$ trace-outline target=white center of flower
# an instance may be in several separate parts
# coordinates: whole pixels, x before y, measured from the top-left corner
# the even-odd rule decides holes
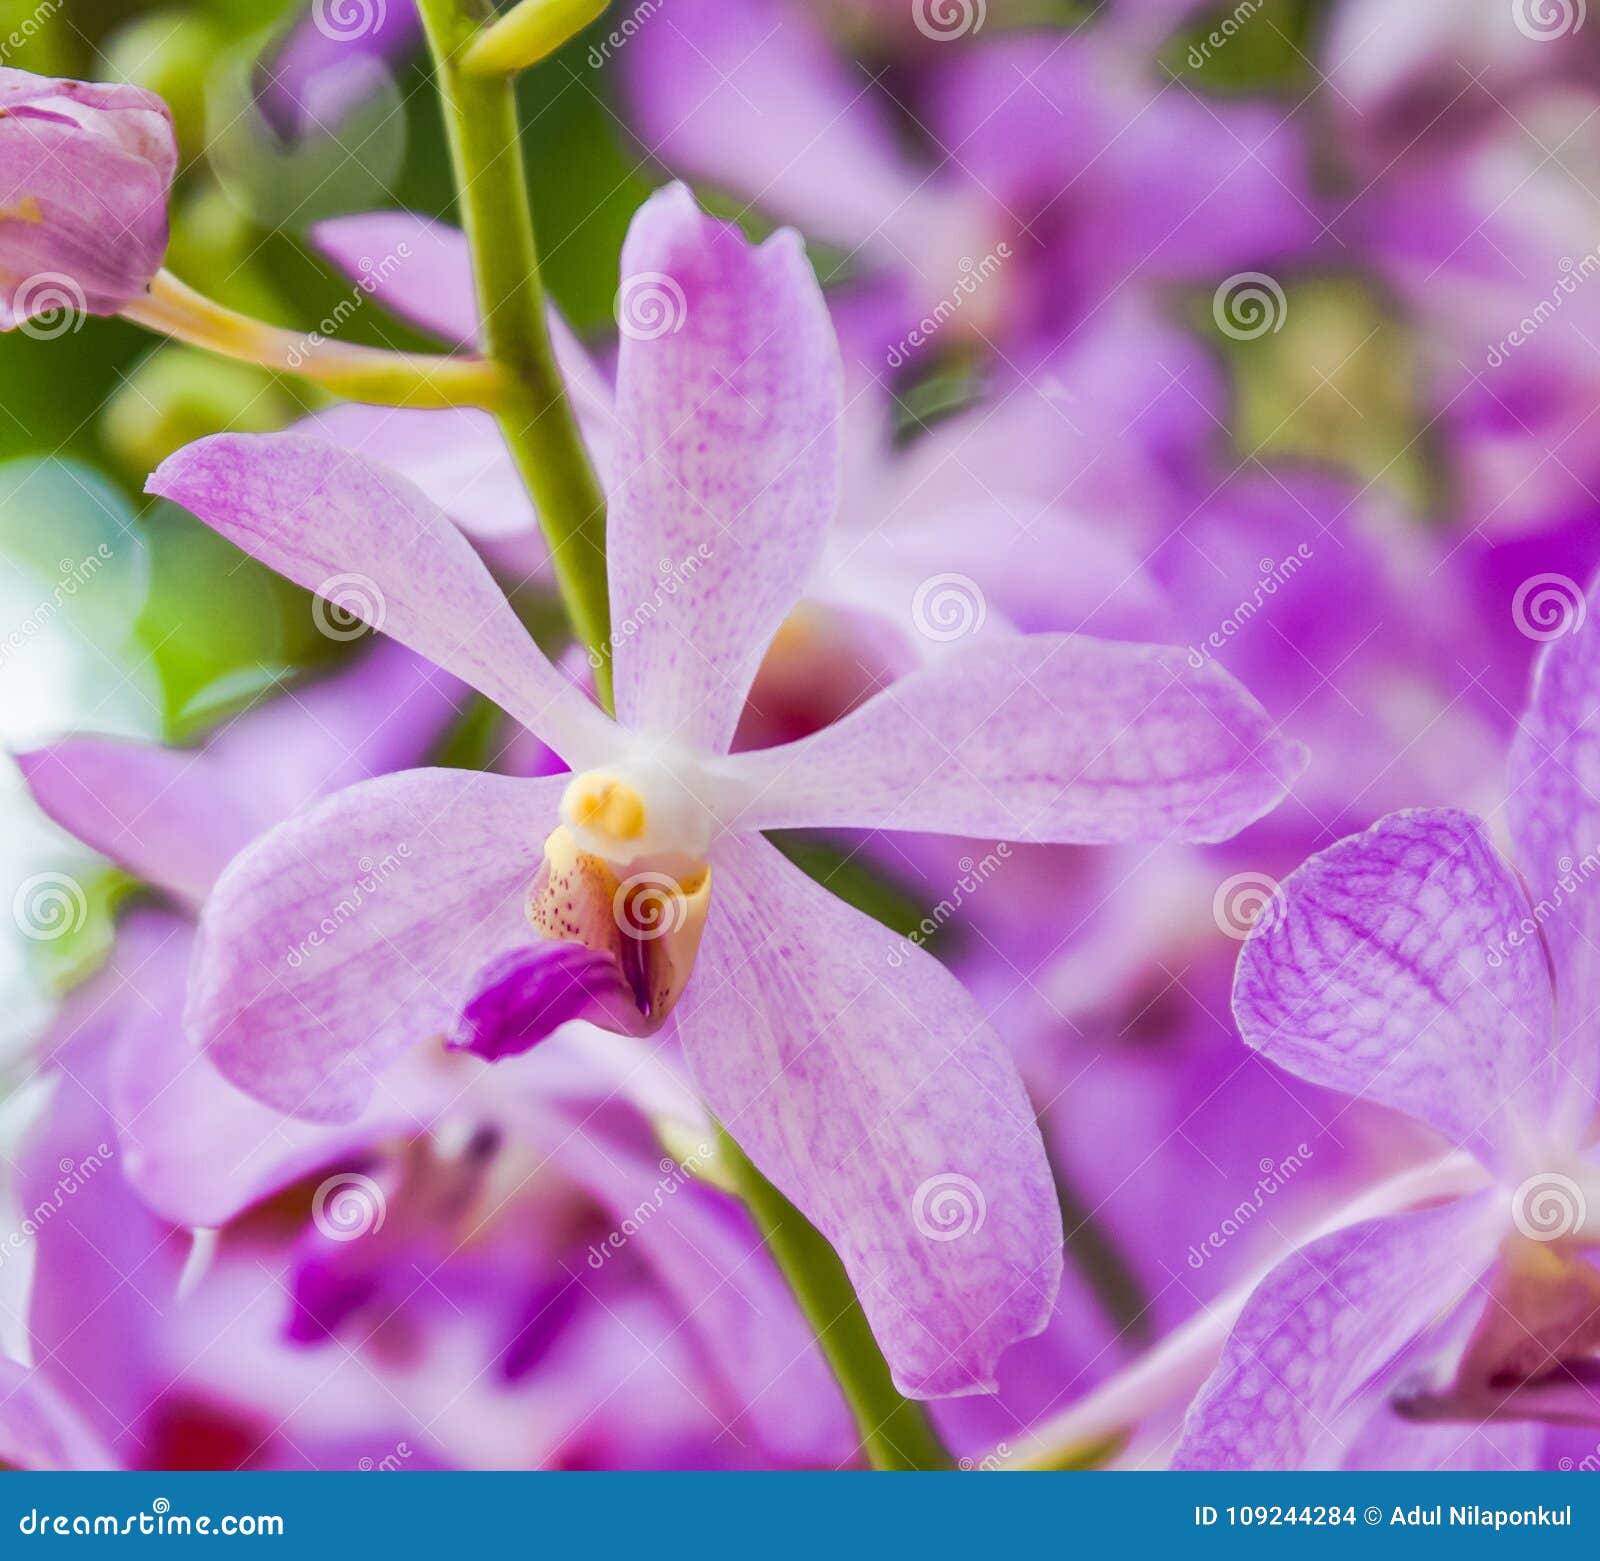
[[[617,868],[652,867],[676,874],[704,861],[716,824],[707,800],[711,786],[686,753],[662,743],[631,753],[620,763],[574,775],[563,796],[560,816],[581,850]]]

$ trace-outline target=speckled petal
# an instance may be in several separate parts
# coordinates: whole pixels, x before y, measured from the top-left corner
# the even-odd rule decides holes
[[[636,215],[623,252],[618,311],[623,337],[619,362],[617,482],[607,525],[618,717],[629,726],[671,733],[694,749],[726,750],[761,657],[803,588],[837,508],[840,461],[838,425],[842,391],[837,344],[816,282],[796,235],[783,232],[756,249],[735,228],[704,216],[681,185],[656,194]]]
[[[1530,1145],[1546,1142],[1552,1086],[1553,1002],[1543,948],[1537,936],[1517,936],[1530,908],[1521,887],[1494,847],[1481,820],[1453,809],[1399,813],[1315,856],[1287,879],[1258,921],[1238,963],[1233,1007],[1245,1042],[1302,1078],[1411,1114],[1494,1165],[1517,1159]]]
[[[147,483],[148,490],[182,505],[255,557],[310,590],[319,591],[493,699],[579,768],[601,762],[615,749],[613,724],[546,660],[465,538],[413,482],[359,455],[296,434],[214,436],[189,445],[163,463]]]
[[[206,906],[192,972],[186,1024],[191,1036],[239,1088],[288,1114],[329,1121],[350,1120],[370,1101],[379,1070],[408,1047],[446,1034],[478,990],[478,977],[499,955],[530,940],[524,900],[558,807],[564,779],[524,780],[465,771],[411,771],[351,787],[270,832],[229,865]]]
[[[1301,746],[1277,736],[1267,715],[1234,679],[1211,663],[1196,669],[1181,650],[1062,635],[1037,635],[976,642],[890,686],[843,720],[799,742],[726,760],[725,777],[749,798],[740,822],[749,829],[838,826],[932,831],[1021,841],[1097,843],[1171,837],[1200,841],[1224,840],[1277,805],[1305,761]]]
[[[767,1176],[806,1213],[839,1252],[902,1391],[931,1398],[993,1390],[996,1361],[1008,1346],[1044,1328],[1061,1274],[1061,1224],[1054,1186],[1030,1105],[1014,1065],[970,996],[936,960],[811,882],[765,841],[728,839],[713,854],[716,890],[695,976],[678,1009],[679,1030],[692,1071],[711,1107]]]

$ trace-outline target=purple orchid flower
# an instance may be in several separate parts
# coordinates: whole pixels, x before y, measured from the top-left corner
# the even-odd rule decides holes
[[[1494,1422],[1494,1447],[1514,1462],[1533,1458],[1537,1431],[1498,1422],[1600,1424],[1600,1403],[1591,1369],[1600,1296],[1591,1203],[1600,1193],[1592,1152],[1600,1054],[1592,1035],[1595,852],[1600,826],[1595,718],[1600,705],[1600,640],[1580,630],[1546,646],[1510,759],[1506,820],[1520,873],[1496,849],[1484,820],[1450,808],[1397,813],[1314,858],[1283,884],[1281,911],[1263,918],[1240,957],[1234,1008],[1246,1042],[1300,1077],[1412,1115],[1474,1158],[1462,1195],[1414,1211],[1350,1226],[1309,1245],[1273,1270],[1245,1308],[1215,1373],[1192,1407],[1176,1462],[1183,1467],[1314,1467],[1361,1462],[1377,1444],[1398,1462],[1479,1457],[1485,1445],[1469,1427]]]
[[[1116,31],[979,35],[943,51],[908,108],[933,144],[933,167],[922,167],[901,149],[893,116],[872,84],[835,51],[805,7],[791,0],[762,0],[730,10],[706,0],[682,0],[619,53],[635,126],[647,146],[674,170],[745,197],[816,238],[845,248],[867,273],[883,277],[852,353],[879,375],[920,355],[931,342],[990,344],[1015,371],[1026,372],[1132,276],[1159,282],[1208,278],[1294,252],[1314,235],[1302,146],[1293,125],[1272,105],[1204,100],[1181,81],[1158,81],[1149,63],[1123,51]]]
[[[85,312],[109,316],[143,293],[162,263],[168,239],[167,201],[178,161],[170,111],[160,98],[140,88],[47,78],[0,66],[0,329],[10,330],[38,318],[56,333]]]
[[[902,1387],[925,1397],[985,1388],[1002,1349],[1042,1326],[1060,1270],[1058,1215],[1031,1110],[1005,1051],[968,995],[939,964],[818,888],[756,835],[762,829],[830,824],[1100,842],[1143,836],[1226,837],[1276,804],[1303,759],[1231,678],[1166,649],[1051,635],[979,643],[882,691],[846,720],[796,744],[726,755],[755,670],[822,546],[837,494],[840,362],[823,301],[792,233],[755,250],[674,187],[637,216],[624,253],[625,278],[649,278],[676,305],[676,328],[624,336],[609,550],[619,722],[608,720],[540,656],[468,543],[415,486],[363,459],[299,436],[217,437],[178,453],[149,484],[288,576],[314,586],[337,566],[373,579],[385,630],[476,686],[541,736],[578,773],[535,780],[425,770],[350,789],[271,833],[228,868],[204,912],[189,1018],[194,1035],[239,1086],[289,1112],[332,1120],[359,1113],[384,1065],[431,1034],[489,1055],[525,1048],[573,1014],[576,983],[585,1016],[638,1035],[673,1021],[700,1089],[717,1114],[841,1252]],[[949,1179],[986,1200],[960,1242],[929,1235],[925,1203]],[[387,864],[383,882],[356,894],[351,870],[363,859]]]

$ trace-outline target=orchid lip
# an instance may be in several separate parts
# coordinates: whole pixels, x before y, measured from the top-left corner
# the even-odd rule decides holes
[[[654,868],[680,876],[691,875],[704,862],[716,829],[716,818],[707,799],[711,785],[687,754],[673,746],[658,743],[629,754],[620,763],[575,774],[562,797],[560,817],[581,850],[619,869]]]

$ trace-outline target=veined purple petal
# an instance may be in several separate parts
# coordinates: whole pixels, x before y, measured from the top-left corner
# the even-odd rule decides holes
[[[692,1070],[711,1107],[767,1176],[812,1220],[839,1252],[902,1391],[924,1398],[993,1390],[996,1360],[1009,1345],[1040,1332],[1048,1318],[1061,1274],[1061,1226],[1055,1191],[1034,1117],[1013,1062],[969,995],[941,965],[810,881],[764,841],[731,837],[714,850],[715,894],[695,977],[678,1008],[679,1031]]]
[[[352,1120],[372,1096],[378,1071],[411,1045],[446,1034],[477,991],[476,978],[500,954],[529,940],[523,899],[542,859],[543,840],[555,821],[564,779],[532,780],[444,770],[407,772],[351,787],[275,829],[236,858],[217,884],[202,917],[186,1021],[191,1036],[239,1088],[286,1113],[324,1121]]]
[[[818,286],[796,235],[784,232],[755,249],[731,226],[705,216],[682,185],[656,194],[634,218],[623,253],[618,312],[623,337],[619,361],[617,482],[607,525],[618,717],[625,725],[671,733],[694,749],[726,750],[763,653],[800,594],[837,508],[842,375],[836,342]]]
[[[1399,813],[1317,855],[1285,880],[1242,951],[1234,988],[1234,1010],[1244,1041],[1301,1078],[1408,1113],[1502,1168],[1531,1146],[1547,1143],[1555,1078],[1553,1001],[1543,945],[1520,931],[1531,910],[1521,886],[1496,851],[1481,820],[1453,809]]]
[[[1504,1216],[1498,1197],[1488,1192],[1441,1206],[1346,1227],[1297,1251],[1263,1279],[1238,1320],[1215,1371],[1190,1408],[1173,1468],[1194,1470],[1327,1468],[1339,1466],[1349,1445],[1364,1431],[1361,1390],[1391,1367],[1420,1333],[1452,1311],[1478,1285],[1493,1259]]]
[[[160,97],[136,87],[51,79],[0,66],[0,329],[12,329],[39,315],[112,314],[143,292],[162,263],[168,236],[167,204],[178,156],[169,110]]]
[[[614,726],[538,650],[480,559],[447,517],[412,482],[358,455],[297,435],[217,435],[188,446],[164,462],[147,482],[147,490],[181,504],[243,549],[306,588],[335,598],[340,605],[478,689],[551,744],[577,768],[600,762],[614,749]]]
[[[797,743],[731,758],[723,768],[728,780],[751,796],[740,822],[747,829],[838,826],[918,830],[1023,841],[1095,843],[1170,837],[1198,841],[1224,840],[1274,807],[1304,764],[1301,747],[1276,735],[1269,717],[1238,683],[1211,663],[1196,669],[1181,650],[1062,635],[1035,635],[975,643],[893,684],[841,721]]]
[[[1514,930],[1521,941],[1547,942],[1554,957],[1558,1031],[1548,1065],[1560,1075],[1551,1080],[1561,1131],[1580,1134],[1594,1115],[1600,1080],[1600,1044],[1596,1043],[1593,1017],[1600,1002],[1600,883],[1600,675],[1600,590],[1591,587],[1586,605],[1554,578],[1548,599],[1569,630],[1546,642],[1536,666],[1532,695],[1512,745],[1508,765],[1507,814],[1531,906],[1529,923]]]

